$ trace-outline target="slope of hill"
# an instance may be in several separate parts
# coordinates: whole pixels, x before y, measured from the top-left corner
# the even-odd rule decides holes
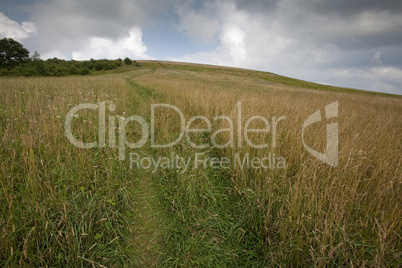
[[[139,61],[140,67],[123,67],[113,73],[91,76],[20,78],[0,78],[0,134],[2,138],[0,170],[0,237],[0,266],[93,266],[98,267],[235,266],[400,266],[402,223],[402,180],[401,156],[402,146],[402,97],[321,85],[257,71],[195,64],[151,61]]]

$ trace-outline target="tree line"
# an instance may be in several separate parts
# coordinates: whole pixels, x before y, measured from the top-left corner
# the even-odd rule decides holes
[[[56,76],[79,75],[89,75],[89,74],[104,70],[113,70],[119,67],[124,63],[126,65],[133,65],[139,68],[139,64],[127,57],[123,61],[122,59],[110,60],[105,59],[97,60],[92,59],[88,61],[65,60],[56,58],[44,60],[41,59],[39,53],[35,51],[31,57],[30,52],[20,43],[11,38],[4,38],[0,40],[0,76]]]

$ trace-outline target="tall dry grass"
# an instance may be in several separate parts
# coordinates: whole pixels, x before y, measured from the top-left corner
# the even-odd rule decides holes
[[[69,110],[78,104],[85,103],[113,102],[116,106],[116,113],[121,115],[125,112],[133,112],[137,98],[122,76],[109,76],[49,78],[2,78],[0,82],[0,222],[0,266],[34,266],[41,267],[56,266],[127,265],[135,263],[127,239],[132,223],[136,196],[133,190],[136,176],[118,160],[117,151],[111,148],[83,150],[75,147],[67,139],[64,132],[64,121]],[[98,118],[97,113],[85,111],[78,114],[74,121],[74,135],[88,142],[97,140]]]
[[[244,144],[241,148],[227,148],[215,150],[219,157],[229,157],[234,162],[237,154],[262,158],[270,152],[286,159],[287,165],[285,169],[256,169],[232,168],[224,179],[232,182],[237,196],[241,198],[244,217],[262,238],[263,243],[257,247],[268,264],[326,266],[330,265],[345,266],[400,266],[402,225],[402,173],[401,162],[402,140],[402,99],[398,97],[373,95],[362,92],[323,91],[306,88],[284,86],[258,78],[251,71],[237,71],[217,72],[213,70],[178,70],[172,65],[170,69],[157,69],[155,73],[136,78],[137,83],[154,89],[165,102],[179,107],[188,119],[193,116],[201,115],[211,119],[223,115],[229,116],[237,127],[236,103],[242,101],[242,125],[250,116],[259,115],[268,118],[286,116],[278,125],[277,146],[272,149],[271,136],[253,134],[255,144],[270,143],[269,149],[254,149]],[[326,139],[325,126],[331,122],[339,122],[339,165],[335,167],[328,166],[311,156],[303,147],[301,131],[303,123],[310,115],[335,101],[339,101],[339,117],[328,122],[324,121],[306,130],[306,142],[318,151],[324,151]],[[161,114],[164,118],[158,122],[172,134],[178,131],[179,122],[177,116]],[[213,124],[214,130],[230,127],[227,122],[221,120]],[[220,134],[217,139],[224,145],[229,139],[228,134]],[[205,128],[205,123],[199,122],[198,128]],[[197,151],[189,147],[190,152]]]
[[[236,69],[194,65],[142,62],[143,69],[133,73],[83,77],[45,78],[2,78],[0,86],[0,238],[0,266],[139,266],[148,264],[154,266],[361,266],[400,266],[402,225],[401,193],[402,98],[355,92],[338,88],[319,90],[320,86],[263,73]],[[242,146],[237,146],[237,131],[234,134],[235,147],[195,149],[183,140],[175,147],[164,149],[151,148],[149,143],[138,150],[126,150],[150,157],[168,157],[172,154],[194,158],[195,153],[202,153],[207,157],[229,158],[233,164],[238,155],[261,159],[269,154],[286,159],[286,168],[246,168],[238,166],[227,169],[204,168],[185,170],[182,165],[152,173],[144,170],[130,170],[128,161],[119,161],[118,149],[109,147],[83,150],[75,147],[65,138],[64,121],[69,110],[77,104],[102,102],[114,103],[117,109],[109,115],[129,116],[138,114],[149,120],[151,103],[165,103],[177,106],[184,114],[187,121],[194,116],[204,116],[211,120],[213,131],[229,127],[227,120],[212,120],[218,116],[228,116],[237,129],[238,102],[242,103],[242,126],[250,116],[287,117],[278,123],[274,148],[271,134],[249,134],[255,144],[268,143],[269,148],[255,149],[243,142]],[[332,167],[316,159],[305,150],[302,141],[302,124],[309,116],[334,101],[339,102],[339,117],[318,123],[305,130],[306,143],[318,151],[324,151],[326,140],[326,123],[339,123],[339,166]],[[177,114],[160,109],[156,115],[156,143],[161,144],[174,139],[181,130]],[[80,112],[74,120],[74,134],[87,142],[98,140],[97,112]],[[212,133],[190,134],[192,141],[199,144],[211,142]],[[217,144],[226,144],[230,136],[228,131],[216,135]],[[131,140],[138,138],[138,128],[130,126],[127,137]],[[205,128],[205,122],[194,121],[192,127]],[[250,127],[263,127],[262,122],[255,121]]]

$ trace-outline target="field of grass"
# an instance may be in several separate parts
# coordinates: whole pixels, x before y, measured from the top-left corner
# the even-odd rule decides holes
[[[373,266],[397,267],[402,265],[402,160],[402,97],[326,86],[255,71],[202,65],[149,61],[143,61],[140,68],[131,68],[95,76],[24,78],[0,78],[0,266],[69,267],[166,267],[177,266],[192,267],[215,266],[221,267],[312,266],[322,267]],[[154,149],[149,140],[143,147],[134,149],[126,148],[125,160],[119,160],[119,148],[108,140],[114,135],[119,142],[119,128],[114,129],[109,125],[111,117],[107,117],[106,146],[101,148],[83,149],[75,147],[65,136],[65,120],[69,110],[80,103],[113,104],[117,109],[106,113],[118,122],[120,118],[138,115],[151,122],[151,104],[169,104],[179,108],[187,123],[193,116],[203,116],[211,121],[211,132],[190,133],[189,137],[193,143],[208,145],[201,149],[194,148],[183,138],[175,147]],[[149,169],[133,167],[130,157],[133,153],[144,158],[167,159],[177,155],[186,159],[201,155],[203,159],[225,158],[234,164],[238,157],[285,159],[286,165],[275,165],[271,168],[247,168],[239,165],[224,169],[209,165],[187,169],[183,163],[172,168]],[[337,122],[339,126],[339,165],[333,168],[311,156],[302,144],[302,123],[316,111],[335,101],[339,103],[339,116],[306,129],[305,142],[318,151],[324,151],[326,140],[326,124]],[[250,138],[254,144],[269,144],[268,148],[261,149],[253,148],[243,140],[240,147],[237,129],[253,116],[262,116],[269,119],[284,117],[277,125],[277,133],[251,133]],[[173,110],[160,108],[155,113],[155,143],[162,144],[176,139],[181,132],[181,120]],[[98,112],[83,110],[74,116],[73,130],[76,137],[85,142],[99,141]],[[138,141],[142,133],[138,123],[127,124],[127,140]],[[208,128],[204,120],[193,120],[191,127],[201,129]],[[249,127],[264,128],[262,120],[255,120]],[[231,127],[229,121],[233,122],[234,136],[228,131],[213,132]],[[212,139],[219,145],[230,143],[232,137],[234,146],[211,146]],[[241,120],[237,117],[241,101]]]

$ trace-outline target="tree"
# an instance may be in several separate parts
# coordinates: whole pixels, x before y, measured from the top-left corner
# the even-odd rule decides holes
[[[132,64],[132,60],[130,58],[126,57],[124,60],[124,63],[127,65],[131,65]]]
[[[38,76],[47,76],[48,74],[48,67],[44,61],[40,58],[40,54],[36,51],[33,54],[32,58],[31,56],[31,62],[30,64],[35,67]]]
[[[0,40],[0,67],[12,67],[29,60],[29,51],[20,43],[11,38],[4,38]]]
[[[32,61],[39,61],[42,59],[40,57],[42,56],[36,51],[35,50],[31,58]]]

